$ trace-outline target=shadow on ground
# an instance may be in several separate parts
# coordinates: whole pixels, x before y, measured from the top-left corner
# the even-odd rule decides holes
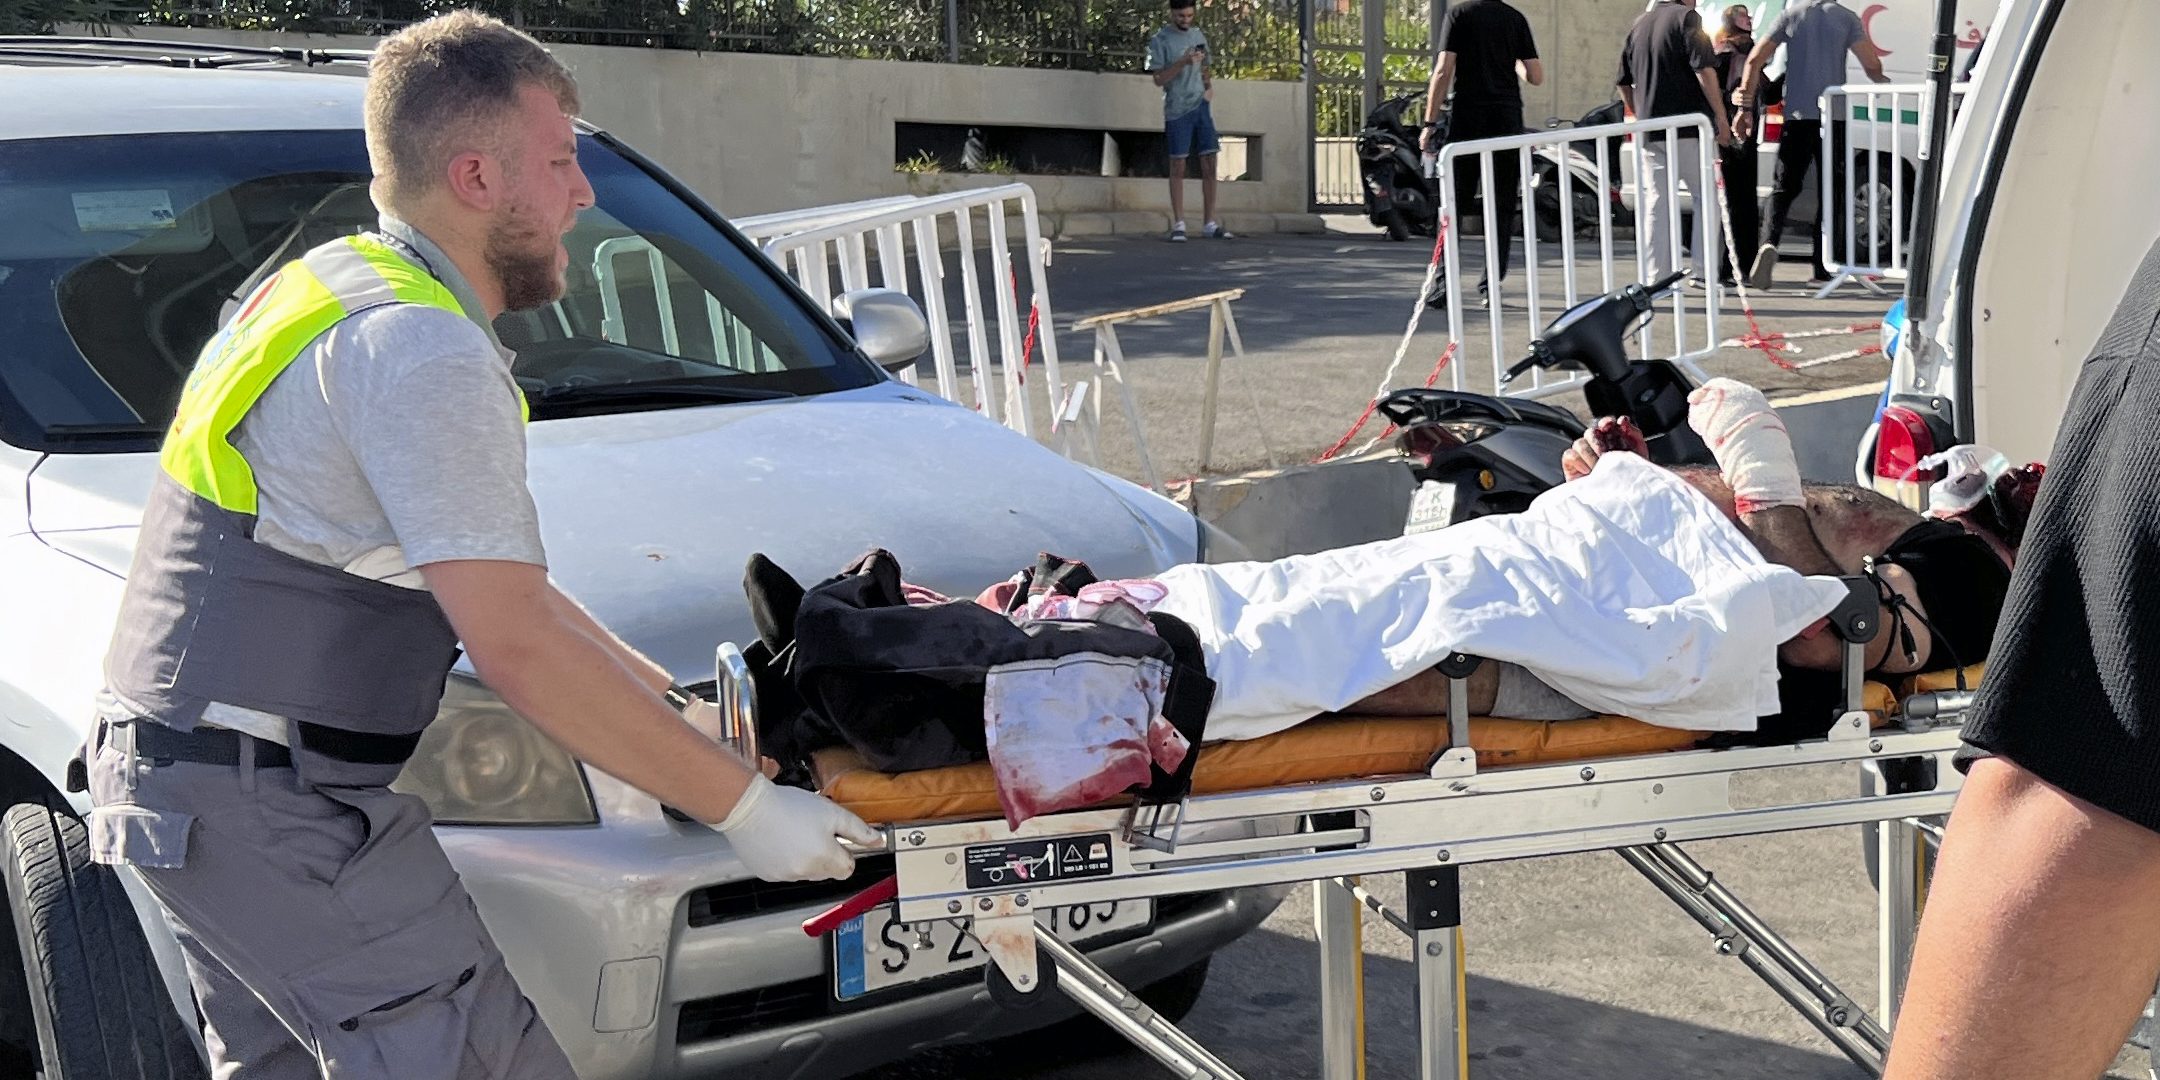
[[[1472,975],[1470,979],[1470,1055],[1477,1080],[1554,1080],[1590,1075],[1615,1080],[1651,1080],[1683,1075],[1696,1080],[1846,1080],[1865,1074],[1841,1057]],[[1315,942],[1263,929],[1218,956],[1208,989],[1183,1028],[1251,1080],[1314,1078],[1320,1072],[1319,1007],[1313,985],[1318,956]],[[1087,1080],[1168,1075],[1141,1053],[1106,1035],[1090,1056],[1077,1055],[1074,1041],[1022,1036],[992,1044],[940,1050],[868,1074],[864,1078],[999,1078],[1023,1075],[1044,1080]],[[1367,955],[1368,1076],[1415,1077],[1418,1067],[1412,966],[1403,960]]]

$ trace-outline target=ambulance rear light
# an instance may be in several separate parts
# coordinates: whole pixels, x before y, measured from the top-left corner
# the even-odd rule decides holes
[[[1915,475],[1918,462],[1938,451],[1934,435],[1925,418],[1919,413],[1909,408],[1894,405],[1883,409],[1876,441],[1874,474],[1880,479],[1892,481],[1914,480],[1921,481],[1929,478]]]

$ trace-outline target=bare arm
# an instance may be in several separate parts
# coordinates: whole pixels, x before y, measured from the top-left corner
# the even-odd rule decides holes
[[[750,766],[694,730],[660,696],[654,683],[665,675],[641,657],[631,662],[600,639],[613,637],[558,593],[539,566],[506,561],[462,560],[426,564],[420,571],[463,643],[482,681],[572,755],[709,824],[723,821],[744,793],[752,775]]]
[[[1740,104],[1752,106],[1757,98],[1765,70],[1780,44],[1778,40],[1768,35],[1756,43],[1747,58],[1745,72],[1738,92]]]
[[[1455,53],[1443,51],[1439,55],[1428,83],[1424,120],[1429,123],[1436,120],[1452,84],[1456,59]]]
[[[1864,37],[1853,46],[1851,51],[1871,81],[1879,84],[1890,82],[1883,69],[1879,51],[1868,38]]]
[[[1537,58],[1530,58],[1520,62],[1522,76],[1526,82],[1533,86],[1539,86],[1543,85],[1545,75],[1541,60]]]
[[[661,693],[674,683],[673,676],[659,665],[636,651],[604,627],[579,604],[550,582],[551,602],[566,621],[607,650],[625,667],[638,676],[640,680],[655,693]]]
[[[1718,80],[1715,72],[1710,67],[1696,70],[1697,80],[1711,108],[1714,124],[1713,131],[1719,144],[1724,145],[1731,141],[1732,135]]]
[[[1975,762],[1952,813],[1921,927],[1885,1080],[1938,1080],[1982,1076],[2053,1078],[2098,1076],[2107,1070],[2132,1028],[2160,968],[2160,849],[2160,835],[2056,789],[2004,759]]]
[[[1175,59],[1164,67],[1152,73],[1153,82],[1158,88],[1165,87],[1185,66],[1194,61],[1194,54],[1191,50]]]

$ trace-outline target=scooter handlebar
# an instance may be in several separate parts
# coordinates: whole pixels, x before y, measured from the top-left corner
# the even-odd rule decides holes
[[[1655,283],[1646,287],[1646,292],[1653,297],[1662,296],[1671,290],[1687,277],[1687,270],[1678,270],[1669,274]]]

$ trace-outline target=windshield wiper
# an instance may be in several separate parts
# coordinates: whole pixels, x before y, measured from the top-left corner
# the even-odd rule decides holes
[[[729,384],[732,377],[724,376],[718,379],[705,377],[614,383],[551,385],[530,396],[539,404],[554,405],[611,402],[651,401],[681,403],[698,402],[738,402],[780,399],[797,396],[785,391]]]
[[[87,441],[124,440],[165,437],[168,429],[164,426],[141,424],[53,424],[45,426],[44,433],[48,438]]]

